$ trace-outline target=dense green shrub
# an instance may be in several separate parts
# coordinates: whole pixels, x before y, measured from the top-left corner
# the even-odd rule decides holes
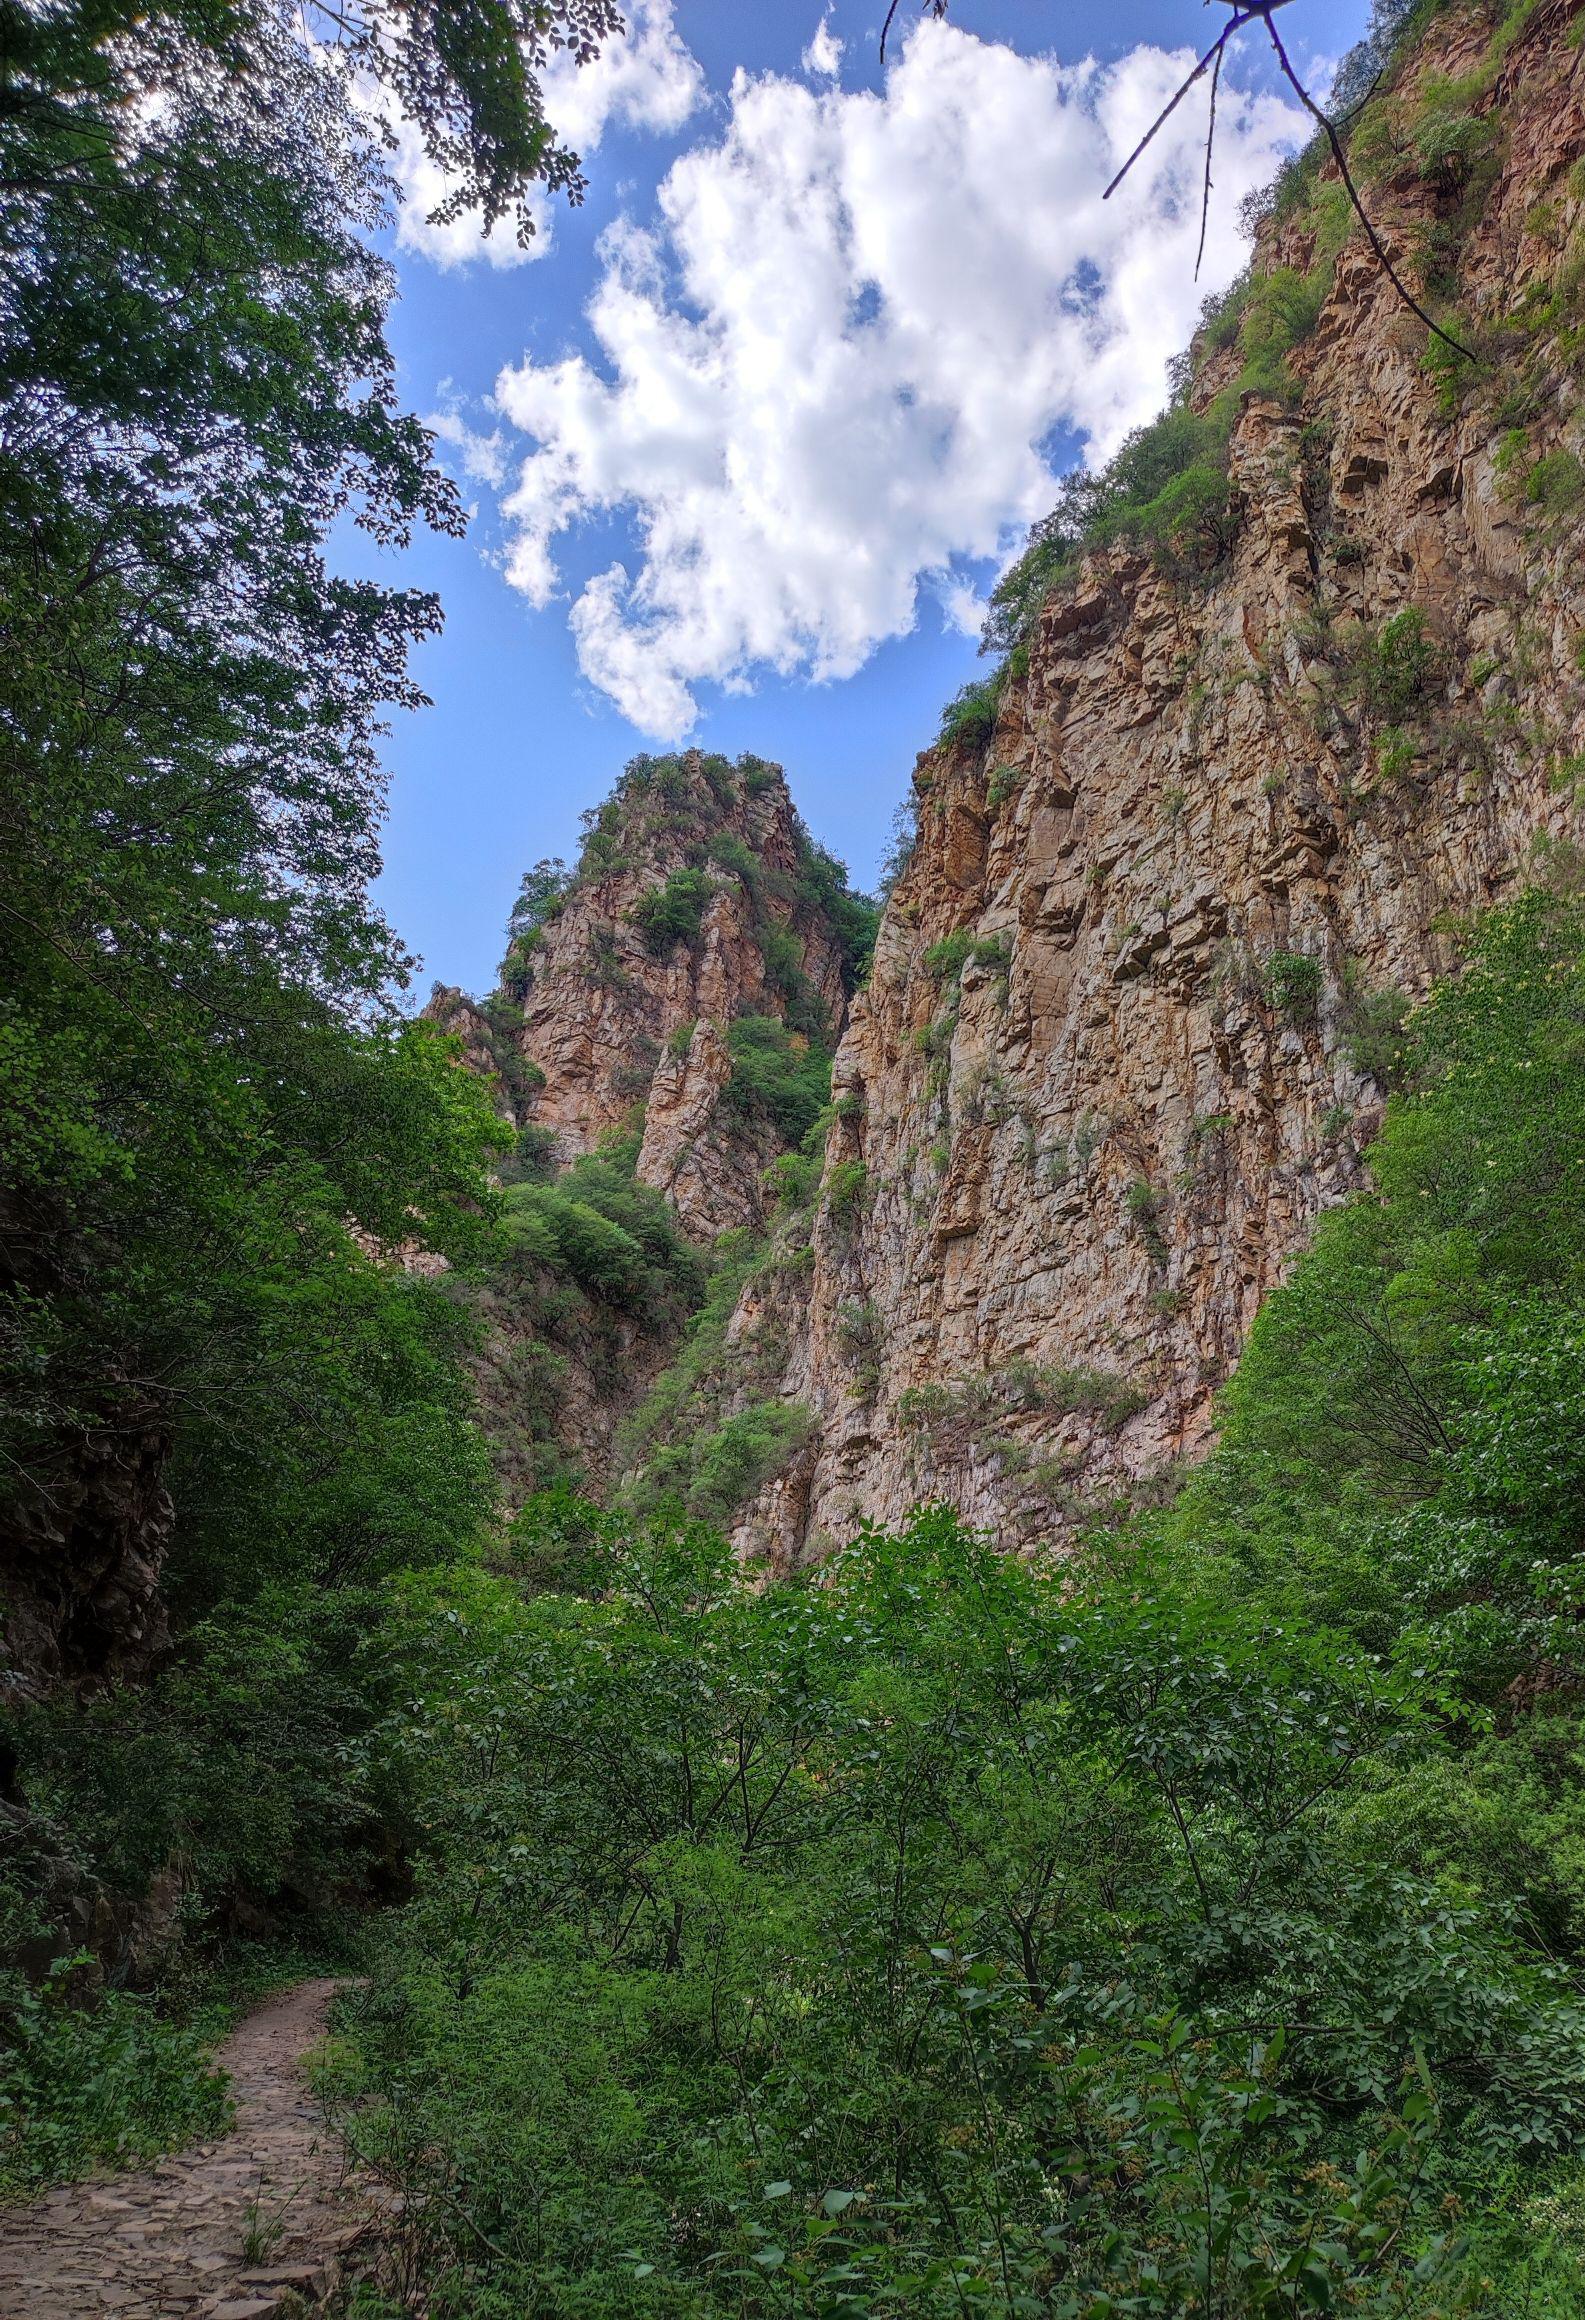
[[[557,858],[542,858],[524,875],[508,921],[506,950],[497,977],[499,992],[521,1004],[532,978],[534,954],[543,938],[544,929],[560,914],[575,881],[565,862]]]
[[[1298,1028],[1308,1028],[1316,1022],[1324,981],[1323,965],[1319,958],[1307,953],[1276,952],[1267,960],[1264,970],[1265,990],[1271,1006],[1289,1024]]]
[[[822,1170],[820,1154],[801,1151],[781,1153],[766,1171],[764,1180],[767,1194],[780,1214],[809,1208],[818,1192]]]
[[[633,1499],[644,1510],[673,1505],[689,1517],[718,1528],[726,1527],[808,1438],[814,1425],[811,1414],[803,1405],[776,1400],[756,1401],[689,1437],[657,1446],[648,1459]]]
[[[850,995],[867,973],[881,913],[875,900],[850,888],[846,867],[821,845],[809,839],[800,822],[797,829],[799,861],[793,900],[806,911],[820,913],[836,937],[844,985]]]
[[[1305,275],[1285,265],[1252,278],[1244,295],[1238,336],[1250,366],[1240,384],[1243,390],[1269,383],[1270,390],[1280,395],[1291,385],[1282,367],[1282,359],[1313,332],[1331,285],[1330,267],[1320,265]]]
[[[923,971],[934,980],[952,983],[956,981],[973,948],[974,937],[971,929],[966,927],[954,930],[926,948],[921,961]]]
[[[927,947],[920,962],[924,970],[933,980],[955,986],[969,962],[995,970],[998,981],[1005,985],[1011,963],[1011,942],[1007,935],[976,936],[970,928],[959,928]]]
[[[556,1135],[553,1129],[531,1122],[518,1130],[511,1154],[497,1162],[496,1175],[502,1185],[530,1182],[540,1183],[550,1181],[556,1171]]]
[[[0,2049],[0,2201],[22,2197],[104,2166],[129,2165],[223,2130],[231,2112],[223,2081],[211,2066],[200,2032],[160,2020],[148,2000],[111,1990],[86,2009],[74,1993],[74,1974],[90,1961],[65,1959],[41,1986],[9,1973],[0,1984],[7,2033]]]
[[[1347,1549],[1357,1562],[1394,1573],[1401,1619],[1432,1622],[1439,1660],[1501,1646],[1511,1677],[1546,1654],[1574,1662],[1555,1492],[1570,1492],[1574,1453],[1563,1445],[1575,1396],[1568,1381],[1585,1280],[1585,1173],[1577,1160],[1585,1127],[1585,911],[1539,890],[1491,918],[1476,938],[1466,967],[1397,1028],[1398,1073],[1415,1092],[1394,1098],[1370,1161],[1379,1194],[1327,1216],[1291,1283],[1268,1298],[1226,1402],[1225,1450],[1196,1492],[1246,1491],[1252,1519],[1271,1493],[1373,1514]],[[1497,1678],[1470,1676],[1478,1695],[1489,1696]]]
[[[1346,963],[1341,992],[1344,1030],[1344,1050],[1353,1069],[1376,1080],[1383,1089],[1399,1085],[1409,1065],[1410,1053],[1403,1036],[1403,1026],[1410,1007],[1405,994],[1390,988],[1371,988],[1364,981],[1354,961]]]
[[[1419,608],[1409,606],[1387,620],[1376,634],[1366,640],[1357,664],[1357,679],[1364,702],[1376,715],[1396,723],[1413,716],[1441,675],[1442,656]]]
[[[725,1108],[746,1120],[766,1122],[786,1146],[798,1145],[824,1110],[830,1095],[831,1057],[827,1051],[773,1017],[741,1016],[728,1025],[727,1037],[732,1060],[731,1076],[722,1095]]]
[[[1462,193],[1498,143],[1498,124],[1489,116],[1475,115],[1459,105],[1453,91],[1431,89],[1413,128],[1413,146],[1421,177],[1446,197]]]
[[[831,1169],[825,1183],[825,1206],[828,1215],[839,1231],[847,1232],[853,1229],[865,1210],[870,1194],[867,1166],[861,1159],[840,1162]]]
[[[701,930],[704,913],[715,887],[703,870],[684,868],[673,871],[662,886],[651,890],[632,906],[630,917],[652,956],[663,957],[680,944],[696,942]]]
[[[442,1477],[427,1508],[415,1499],[409,1553],[333,1584],[273,1584],[247,1606],[225,1605],[189,1629],[172,1664],[145,1686],[121,1686],[88,1700],[37,1702],[13,1722],[9,1742],[43,1831],[70,1829],[77,1863],[118,1903],[134,1902],[158,1873],[179,1872],[188,1934],[212,1939],[235,1908],[275,1917],[328,1940],[337,1932],[339,1910],[368,1888],[410,1830],[394,1787],[361,1782],[348,1765],[345,1747],[394,1706],[378,1647],[390,1606],[382,1584],[398,1569],[418,1570],[437,1550],[431,1527],[447,1511]],[[47,1902],[51,1869],[44,1839],[38,1857],[13,1863],[37,1907]]]
[[[731,1228],[716,1238],[705,1294],[674,1360],[663,1370],[620,1434],[623,1462],[633,1471],[645,1467],[655,1447],[689,1438],[715,1422],[720,1397],[731,1390],[726,1355],[727,1332],[741,1295],[767,1258],[763,1240],[744,1228]]]
[[[1531,468],[1526,479],[1526,499],[1549,517],[1573,515],[1585,501],[1585,466],[1574,453],[1560,448],[1538,459]]]
[[[674,1212],[661,1194],[638,1181],[619,1157],[603,1155],[579,1160],[549,1183],[524,1182],[506,1189],[500,1233],[506,1261],[568,1279],[584,1294],[660,1327],[675,1321],[699,1302],[704,1283],[700,1258],[678,1228]]]
[[[1225,553],[1233,536],[1227,496],[1226,458],[1236,397],[1224,395],[1203,415],[1179,401],[1127,439],[1107,468],[1097,473],[1077,469],[1062,481],[1055,510],[1032,528],[1028,547],[992,590],[982,649],[1009,653],[1027,641],[1040,606],[1088,548],[1122,541],[1159,553],[1171,569],[1187,574],[1211,568]]]
[[[760,865],[750,848],[731,831],[722,831],[710,840],[710,860],[716,867],[737,878],[751,896],[757,895],[760,879]]]
[[[389,1738],[420,1782],[435,1846],[384,1971],[351,2012],[334,2094],[358,2144],[401,2193],[435,2308],[755,2316],[833,2310],[877,2320],[1127,2311],[1155,2320],[1244,2320],[1289,2309],[1419,2316],[1460,2308],[1460,2208],[1521,2170],[1539,2191],[1585,2127],[1585,2029],[1568,1988],[1526,1953],[1502,1915],[1462,1903],[1348,1819],[1410,1796],[1442,1759],[1434,1695],[1355,1648],[1182,1584],[1147,1554],[1114,1582],[1069,1566],[1061,1586],[935,1514],[834,1556],[815,1583],[759,1588],[698,1530],[556,1520],[561,1594],[461,1580],[436,1603],[414,1600],[405,1665],[411,1712]]]
[[[997,676],[986,680],[972,682],[962,688],[944,708],[938,740],[943,745],[960,743],[979,748],[988,744],[994,732],[1002,686]]]

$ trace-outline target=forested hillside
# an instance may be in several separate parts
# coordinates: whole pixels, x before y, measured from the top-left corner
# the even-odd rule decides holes
[[[579,189],[537,92],[550,46],[598,47],[606,7],[387,10],[311,25],[263,3],[132,8],[0,6],[0,847],[5,1733],[0,1763],[0,2193],[9,2199],[226,2130],[208,2050],[240,1997],[314,1967],[350,1977],[316,2084],[350,2156],[387,2194],[381,2237],[332,2307],[365,2320],[965,2320],[1576,2318],[1585,2308],[1585,854],[1581,850],[1585,51],[1560,0],[1430,0],[1377,26],[1347,134],[1369,200],[1467,359],[1394,299],[1319,140],[1275,191],[1247,282],[1209,312],[1170,411],[1065,497],[997,594],[994,675],[950,706],[878,924],[761,757],[639,757],[587,823],[582,859],[527,874],[494,991],[415,1004],[403,945],[374,909],[385,715],[420,706],[405,659],[440,607],[336,573],[333,528],[458,527],[461,509],[397,394],[370,228],[390,194],[363,100],[383,75],[470,200],[526,232],[533,191]]]

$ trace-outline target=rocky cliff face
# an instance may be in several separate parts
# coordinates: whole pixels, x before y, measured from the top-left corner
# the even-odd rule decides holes
[[[1456,958],[1451,921],[1498,898],[1544,840],[1577,836],[1585,725],[1580,358],[1585,270],[1585,61],[1558,3],[1537,8],[1505,48],[1478,11],[1445,14],[1375,112],[1371,207],[1400,262],[1435,283],[1482,362],[1437,361],[1355,230],[1344,240],[1314,327],[1289,353],[1290,393],[1244,395],[1230,441],[1229,547],[1207,578],[1175,579],[1136,549],[1098,551],[1046,602],[980,730],[927,753],[915,774],[920,830],[835,1064],[837,1107],[809,1258],[757,1276],[732,1325],[734,1360],[767,1333],[786,1346],[780,1391],[814,1413],[810,1444],[744,1515],[739,1544],[784,1562],[935,1496],[1012,1540],[1052,1534],[1081,1500],[1139,1487],[1205,1442],[1213,1405],[1257,1306],[1325,1207],[1352,1192],[1387,1090],[1394,1012]],[[1333,185],[1323,172],[1311,200],[1261,234],[1255,276],[1312,274]],[[1201,361],[1193,401],[1203,410],[1240,367],[1236,346]]]
[[[873,913],[801,825],[779,767],[694,753],[634,761],[588,826],[577,870],[542,862],[525,880],[497,990],[481,1001],[440,987],[428,1012],[459,1038],[464,1063],[492,1079],[499,1107],[525,1135],[518,1175],[556,1178],[572,1199],[600,1198],[581,1162],[608,1151],[670,1205],[689,1240],[705,1248],[730,1229],[764,1227],[766,1167],[819,1108]],[[485,1327],[474,1375],[509,1506],[556,1474],[603,1492],[618,1482],[615,1442],[622,1424],[675,1351],[681,1306],[657,1314],[625,1289],[569,1272],[520,1252],[470,1293]]]
[[[548,1132],[562,1165],[592,1150],[604,1135],[643,1122],[638,1177],[667,1194],[689,1232],[706,1241],[730,1226],[761,1222],[761,1175],[778,1139],[722,1102],[732,1071],[727,1028],[744,1015],[784,1021],[796,1038],[834,1041],[845,1024],[847,963],[810,846],[779,768],[752,759],[729,762],[693,751],[678,759],[637,759],[591,823],[577,873],[509,953],[502,990],[482,1006],[451,990],[438,991],[430,1010],[461,1037],[470,1062],[496,1071],[504,1105],[522,1125]]]

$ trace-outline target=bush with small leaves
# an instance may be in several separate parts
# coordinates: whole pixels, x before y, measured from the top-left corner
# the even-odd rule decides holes
[[[1442,655],[1420,609],[1409,606],[1386,621],[1375,635],[1367,640],[1359,664],[1359,683],[1368,708],[1397,725],[1406,722],[1425,701],[1442,674]]]
[[[629,915],[653,957],[664,957],[680,944],[698,940],[706,907],[714,891],[713,883],[703,870],[684,868],[672,872],[663,885],[650,891],[634,904]]]
[[[1000,675],[989,679],[970,683],[961,689],[944,710],[938,740],[941,745],[961,744],[976,747],[985,747],[995,731],[1001,690]]]
[[[1296,1028],[1311,1028],[1318,1018],[1324,979],[1323,965],[1319,958],[1307,953],[1276,952],[1267,960],[1264,971],[1264,985],[1270,1005],[1287,1023]]]
[[[798,1145],[819,1119],[829,1100],[831,1067],[830,1053],[800,1033],[789,1031],[777,1017],[741,1016],[727,1026],[732,1068],[722,1099],[729,1114],[768,1125],[785,1145]]]

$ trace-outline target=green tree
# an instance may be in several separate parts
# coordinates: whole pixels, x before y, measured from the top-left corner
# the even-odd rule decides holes
[[[98,1519],[74,1479],[87,1464],[147,1499],[174,1453],[186,1569],[226,1530],[225,1489],[259,1491],[272,1460],[282,1485],[301,1459],[315,1474],[330,1442],[387,1478],[386,1507],[426,1498],[373,1450],[376,1338],[390,1329],[388,1417],[408,1406],[417,1439],[463,1422],[454,1390],[411,1366],[422,1286],[347,1292],[347,1226],[461,1255],[483,1221],[481,1166],[495,1132],[437,1044],[395,1011],[411,963],[368,902],[382,786],[376,739],[385,713],[418,703],[406,651],[440,616],[425,594],[345,579],[326,556],[332,526],[349,518],[382,544],[462,521],[424,430],[400,408],[383,327],[391,277],[368,243],[387,189],[353,79],[383,77],[465,199],[500,218],[540,182],[577,192],[577,165],[544,121],[536,73],[556,43],[585,57],[618,21],[605,0],[318,12],[204,0],[147,11],[87,0],[57,9],[0,8],[0,849],[7,1204],[0,1221],[9,1542],[18,1571],[36,1592],[52,1554],[71,1561]],[[460,1438],[433,1466],[461,1482],[472,1461]],[[438,1308],[421,1323],[436,1362],[451,1323]]]
[[[153,1868],[182,1863],[192,1924],[223,1915],[228,1891],[303,1892],[290,1867],[335,1781],[336,1747],[365,1711],[338,1606],[399,1568],[446,1560],[482,1535],[493,1493],[460,1358],[465,1325],[447,1286],[398,1261],[405,1246],[464,1267],[488,1244],[494,1200],[483,1173],[502,1131],[451,1044],[401,1012],[411,963],[367,896],[378,859],[383,719],[419,702],[406,653],[440,618],[427,594],[346,578],[331,551],[343,521],[398,547],[420,523],[456,532],[462,516],[424,430],[400,405],[384,326],[392,277],[371,246],[390,193],[359,86],[382,79],[454,181],[448,200],[519,218],[534,185],[578,191],[577,164],[544,120],[537,73],[556,43],[584,56],[618,21],[605,0],[295,11],[269,0],[73,0],[48,8],[0,4],[0,1521],[7,1643],[28,1684],[155,1677],[76,1723],[37,1703],[19,1711],[0,1756],[9,1806],[33,1808],[3,1901],[9,1943],[60,1940],[59,1896],[87,1883],[128,1902]],[[297,1682],[323,1782],[265,1736]],[[118,1759],[133,1765],[134,1793],[101,1812]],[[216,1835],[231,1785],[247,1842]],[[77,2147],[114,2145],[113,2118]]]

